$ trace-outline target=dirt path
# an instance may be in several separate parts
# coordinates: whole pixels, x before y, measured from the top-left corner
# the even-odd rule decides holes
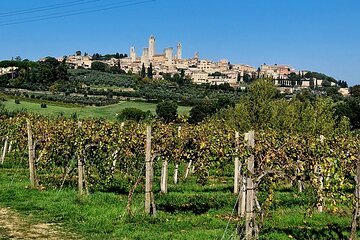
[[[67,239],[80,239],[80,238],[70,234],[62,232],[60,227],[55,224],[41,223],[43,224],[33,224],[23,219],[15,212],[9,208],[0,208],[0,239],[38,239],[42,240],[49,239],[60,240]]]

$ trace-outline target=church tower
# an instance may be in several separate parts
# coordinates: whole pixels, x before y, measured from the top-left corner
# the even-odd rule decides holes
[[[136,54],[135,49],[136,48],[132,47],[130,49],[130,56],[131,62],[135,62],[136,60]]]
[[[179,42],[177,46],[177,53],[176,58],[178,59],[182,59],[182,46],[180,42]]]
[[[149,48],[144,48],[143,51],[141,59],[141,63],[145,65],[146,66],[150,65],[149,64]]]
[[[155,51],[155,38],[152,34],[149,40],[149,60],[152,60],[154,55],[156,54]]]

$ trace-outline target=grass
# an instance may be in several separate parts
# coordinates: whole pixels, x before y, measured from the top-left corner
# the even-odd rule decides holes
[[[28,183],[27,168],[12,166],[12,163],[6,162],[5,166],[0,167],[0,207],[10,207],[34,222],[48,222],[61,224],[65,230],[75,233],[87,239],[220,239],[224,232],[236,198],[231,192],[232,188],[232,178],[222,178],[221,182],[216,178],[212,179],[206,186],[195,185],[195,179],[191,178],[187,181],[182,181],[177,185],[170,184],[168,195],[159,194],[158,178],[154,187],[157,210],[157,218],[144,215],[144,203],[143,188],[136,192],[133,203],[134,218],[129,217],[126,211],[127,195],[119,192],[95,192],[87,197],[79,197],[75,189],[67,188],[60,190],[48,188],[42,191],[33,189],[27,189]],[[348,236],[351,219],[351,210],[343,206],[341,211],[337,213],[315,213],[311,216],[306,216],[308,204],[305,195],[295,194],[291,188],[289,191],[277,191],[274,199],[276,203],[265,219],[264,225],[261,232],[260,239],[340,239]],[[236,221],[231,221],[226,239],[234,232]],[[205,211],[193,211],[192,207],[199,208],[206,207]],[[170,211],[166,206],[174,207]]]
[[[53,116],[55,117],[61,114],[70,117],[71,115],[76,113],[77,117],[82,118],[104,118],[112,121],[116,120],[116,114],[122,110],[126,108],[136,108],[140,109],[144,111],[151,111],[155,115],[156,104],[152,103],[129,101],[123,101],[117,104],[99,107],[91,106],[85,106],[67,105],[62,103],[52,102],[46,102],[47,108],[40,108],[40,102],[35,102],[26,100],[20,100],[20,104],[15,104],[14,99],[9,99],[8,101],[2,102],[8,110],[12,111],[14,110],[25,109],[29,112],[37,113],[38,114],[48,116]],[[188,115],[191,107],[178,106],[178,113],[181,115]]]

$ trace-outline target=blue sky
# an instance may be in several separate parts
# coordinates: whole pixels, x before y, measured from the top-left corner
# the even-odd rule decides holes
[[[183,57],[192,57],[197,50],[201,57],[212,60],[228,59],[231,63],[242,63],[257,66],[263,63],[272,64],[289,64],[298,69],[306,69],[321,72],[346,81],[351,85],[360,84],[360,16],[360,1],[356,0],[209,0],[158,0],[130,6],[116,8],[116,6],[145,1],[147,0],[46,0],[22,0],[10,1],[2,1],[0,12],[0,59],[7,59],[17,56],[34,60],[46,56],[61,56],[71,54],[78,50],[90,53],[128,53],[130,46],[134,45],[138,55],[147,44],[149,36],[153,34],[156,38],[157,51],[161,52],[164,47],[175,47],[180,40],[183,46]],[[113,8],[109,10],[21,24],[3,25],[24,19],[33,19],[39,16],[53,16],[102,8]],[[58,5],[47,11],[35,12],[41,7],[57,4],[67,4],[74,4],[63,9]],[[32,9],[30,13],[25,14],[20,11]],[[16,11],[16,15],[8,13]]]

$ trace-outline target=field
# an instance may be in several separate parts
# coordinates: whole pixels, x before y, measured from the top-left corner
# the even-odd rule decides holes
[[[40,103],[36,101],[32,102],[24,100],[20,100],[20,104],[15,104],[15,102],[12,98],[7,101],[3,102],[6,108],[11,111],[16,110],[25,109],[29,112],[31,112],[46,116],[57,116],[62,115],[70,117],[72,115],[76,113],[77,117],[82,118],[102,118],[114,121],[117,113],[126,108],[136,108],[140,109],[144,111],[151,111],[155,115],[156,104],[152,103],[129,101],[123,101],[118,104],[100,107],[90,106],[79,106],[68,104],[64,104],[53,102],[47,102],[47,108],[41,108]],[[188,115],[191,107],[178,106],[178,114],[183,115]]]
[[[73,118],[48,118],[27,114],[17,116],[0,116],[0,145],[4,163],[0,165],[0,213],[7,207],[20,213],[23,218],[35,223],[54,223],[60,225],[69,235],[73,234],[87,239],[350,239],[354,240],[359,234],[357,228],[360,209],[360,135],[350,130],[347,120],[337,123],[333,117],[333,103],[328,99],[318,99],[313,103],[274,100],[264,102],[259,109],[242,107],[223,112],[220,119],[216,116],[197,124],[172,122],[165,123],[157,119],[151,122],[120,122],[88,119],[80,121]],[[255,130],[245,125],[254,119],[259,129]],[[0,233],[8,237],[8,230],[3,228]],[[241,104],[249,106],[247,97]],[[293,116],[301,116],[300,122]],[[179,182],[175,181],[177,175]]]
[[[20,167],[12,166],[11,162],[0,168],[0,207],[10,207],[18,212],[26,219],[35,224],[40,222],[60,224],[66,232],[74,233],[86,239],[222,239],[237,196],[231,194],[232,182],[231,178],[221,179],[214,179],[205,186],[198,186],[191,178],[187,181],[181,181],[179,185],[169,184],[169,194],[165,195],[159,193],[159,184],[155,185],[155,196],[158,210],[156,217],[149,217],[144,214],[143,194],[140,189],[136,192],[133,204],[135,217],[129,217],[126,210],[127,195],[120,192],[96,192],[87,197],[79,197],[74,189],[67,188],[54,190],[53,189],[37,190],[28,189],[27,170]],[[272,209],[267,217],[259,239],[340,239],[348,235],[351,212],[345,207],[339,213],[315,213],[310,217],[306,213],[308,203],[305,195],[297,194],[293,188],[284,187],[278,189]],[[231,239],[238,218],[233,216],[224,239]]]

